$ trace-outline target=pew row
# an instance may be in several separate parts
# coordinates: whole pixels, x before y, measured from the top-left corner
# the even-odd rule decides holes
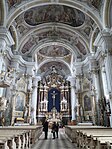
[[[65,128],[65,132],[72,142],[76,143],[79,149],[111,149],[112,147],[112,130],[111,128],[96,126],[66,126]]]

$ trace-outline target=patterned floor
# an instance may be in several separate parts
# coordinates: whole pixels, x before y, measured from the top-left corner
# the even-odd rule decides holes
[[[52,135],[51,130],[49,130],[48,137],[48,138],[46,141],[44,138],[44,132],[36,143],[32,148],[33,149],[77,149],[75,145],[76,144],[71,143],[67,137],[66,136],[64,132],[64,129],[60,129],[59,132],[59,138],[53,139],[51,138],[53,138]]]

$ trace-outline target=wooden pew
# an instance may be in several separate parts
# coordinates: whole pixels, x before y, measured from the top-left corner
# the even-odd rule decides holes
[[[79,133],[79,136],[77,138],[77,143],[79,147],[79,148],[83,147],[87,146],[85,147],[91,148],[91,146],[95,146],[96,142],[98,145],[98,140],[96,139],[102,138],[102,141],[104,137],[106,141],[107,138],[107,141],[112,139],[112,129],[104,129],[106,130],[102,129],[95,129],[94,131],[92,130],[81,130],[77,133]],[[106,146],[106,142],[105,140],[105,144]],[[98,146],[97,144],[96,146]]]
[[[110,149],[112,145],[111,143],[112,135],[112,128],[108,128],[100,126],[68,126],[66,127],[65,128],[65,132],[72,142],[78,143],[77,144],[79,148],[91,149],[94,149],[92,148],[97,149],[95,148],[99,149],[103,147],[106,149]],[[106,140],[105,141],[101,141],[101,139],[101,138],[105,138],[106,139],[102,139],[102,140]],[[100,140],[97,139],[100,138]]]
[[[71,142],[76,143],[76,138],[77,140],[76,136],[77,138],[77,132],[78,130],[82,130],[87,129],[88,130],[89,129],[93,129],[93,130],[97,128],[99,129],[104,128],[106,127],[98,126],[65,126],[65,132],[68,137],[69,138]]]

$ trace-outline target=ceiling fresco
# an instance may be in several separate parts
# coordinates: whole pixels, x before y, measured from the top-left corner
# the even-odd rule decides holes
[[[38,71],[37,74],[43,74],[43,76],[46,75],[50,74],[52,71],[52,67],[56,67],[55,68],[58,74],[65,76],[63,75],[69,75],[70,74],[70,70],[68,68],[64,63],[53,61],[46,63],[43,65],[41,67]]]
[[[62,23],[73,26],[73,27],[77,27],[81,26],[84,22],[85,21],[85,17],[84,13],[83,13],[80,11],[76,9],[71,8],[71,7],[60,5],[45,5],[47,6],[43,6],[32,8],[25,12],[24,17],[25,20],[28,25],[35,26],[39,24],[47,23],[51,22],[55,22]]]
[[[36,51],[38,64],[39,64],[48,58],[48,59],[59,58],[64,61],[70,65],[71,63],[71,59],[78,59],[82,62],[86,57],[89,51],[88,44],[89,46],[91,36],[93,31],[93,29],[96,24],[91,18],[82,12],[77,9],[68,6],[55,4],[56,5],[50,4],[52,5],[43,5],[34,7],[27,10],[28,11],[22,10],[25,12],[23,12],[15,18],[11,24],[14,28],[15,28],[17,37],[16,36],[18,46],[15,47],[22,56],[24,60],[27,56],[31,57]],[[25,4],[32,1],[28,0],[6,0],[10,8],[20,8],[16,6],[20,4]],[[50,42],[60,42],[68,47],[70,46],[71,51],[61,46],[51,45],[44,48],[40,47],[44,44]],[[95,8],[101,1],[95,0],[81,0],[78,2],[88,4],[88,6],[94,5]],[[13,30],[11,30],[11,31],[13,35]],[[36,26],[39,25],[38,27]]]
[[[69,54],[63,57],[59,57],[59,58],[61,58],[61,60],[63,60],[70,65],[71,63],[72,54]],[[44,55],[41,55],[39,52],[37,53],[37,62],[39,64],[42,63],[43,61],[46,60],[46,57]],[[58,58],[58,57],[57,58]]]
[[[101,7],[101,2],[104,0],[89,0],[94,7],[98,9],[99,9],[100,5]]]
[[[57,30],[57,31],[52,30],[50,31],[49,31],[41,33],[34,34],[29,37],[29,38],[24,44],[21,49],[21,53],[24,55],[29,54],[31,52],[32,52],[33,47],[37,45],[41,42],[43,42],[43,40],[48,39],[56,40],[57,39],[61,40],[64,39],[69,42],[69,44],[73,46],[75,50],[76,48],[74,47],[77,47],[77,49],[80,56],[80,54],[82,55],[86,55],[87,53],[87,51],[85,47],[81,41],[81,40],[78,36],[74,34],[75,35],[68,34]],[[61,48],[63,49],[59,50],[60,48],[58,47],[59,49],[55,48],[55,50],[54,51],[46,53],[47,50],[48,52],[48,47],[47,46],[46,48],[46,52],[45,50],[41,50],[40,53],[41,54],[46,55],[44,56],[49,56],[51,57],[56,55],[57,53],[59,57],[59,52],[60,54],[60,58],[62,55],[62,54],[65,50],[66,49]],[[50,47],[49,48],[50,48],[49,51],[52,49],[53,50],[53,46],[52,46]],[[68,54],[66,50],[66,54],[64,53],[63,57],[64,56]]]
[[[39,53],[45,56],[50,57],[62,57],[66,56],[70,54],[70,51],[69,51],[65,48],[61,46],[56,45],[53,45],[46,47],[40,50]]]
[[[91,6],[92,6],[98,9],[101,4],[102,0],[78,0],[78,1],[87,3],[88,4]],[[8,5],[9,9],[10,9],[16,5],[18,5],[27,0],[7,0]]]

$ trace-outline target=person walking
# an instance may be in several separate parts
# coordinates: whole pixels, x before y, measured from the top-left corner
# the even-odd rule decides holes
[[[55,129],[57,138],[58,138],[59,126],[58,122],[57,122],[55,127],[57,127]]]
[[[43,125],[43,130],[45,134],[45,139],[47,139],[48,133],[48,123],[46,119]]]

